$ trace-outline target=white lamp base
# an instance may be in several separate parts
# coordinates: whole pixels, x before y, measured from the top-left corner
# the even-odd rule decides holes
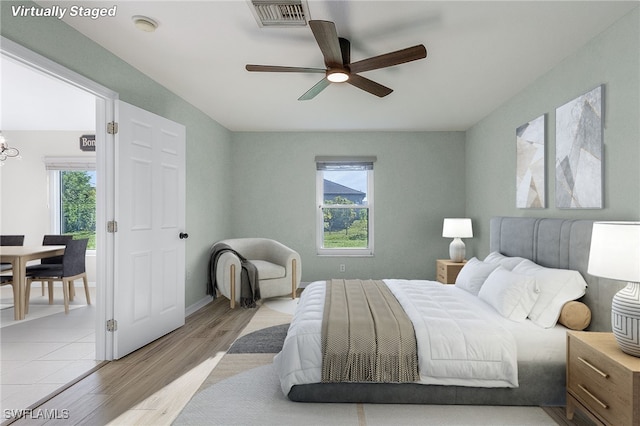
[[[451,261],[456,262],[461,262],[465,259],[466,250],[464,242],[460,238],[456,237],[450,244],[449,248],[449,252]]]
[[[622,289],[614,295],[612,303],[612,314],[611,318],[612,324],[612,331],[622,351],[633,356],[640,357],[640,283],[634,282],[629,282],[626,287]]]

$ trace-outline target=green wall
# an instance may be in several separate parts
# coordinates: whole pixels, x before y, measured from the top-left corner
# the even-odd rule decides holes
[[[303,132],[299,133],[234,133],[232,147],[234,173],[232,206],[234,235],[275,238],[299,252],[302,259],[302,281],[311,281],[332,278],[410,278],[435,279],[435,259],[448,256],[448,240],[441,237],[442,218],[463,216],[465,207],[464,170],[464,132],[391,132]],[[316,255],[316,193],[316,173],[314,160],[316,155],[373,155],[378,157],[374,167],[375,257],[321,257]],[[339,264],[346,264],[346,273],[338,273]]]
[[[640,103],[640,16],[637,8],[603,33],[592,40],[524,90],[466,132],[466,214],[474,220],[474,238],[467,241],[481,257],[488,254],[489,240],[488,222],[492,216],[520,216],[620,220],[640,220]],[[604,209],[559,209],[555,207],[555,108],[602,84],[604,85],[604,174],[603,179]],[[516,169],[515,128],[543,114],[547,114],[546,180],[547,184],[547,209],[516,209],[515,204]]]
[[[187,173],[186,222],[190,236],[186,243],[186,307],[194,304],[206,295],[206,263],[212,241],[230,236],[230,219],[227,205],[221,201],[229,198],[230,170],[229,166],[231,133],[208,116],[131,66],[56,18],[12,18],[10,10],[11,2],[2,1],[0,12],[0,34],[118,93],[121,100],[182,124],[186,126],[187,145],[186,149]]]
[[[304,281],[337,277],[435,278],[435,259],[447,256],[449,240],[440,237],[443,217],[468,216],[474,220],[474,238],[466,240],[468,256],[484,256],[488,250],[488,221],[493,215],[622,219],[640,219],[640,156],[639,17],[636,9],[466,132],[419,133],[403,132],[277,133],[232,133],[188,103],[56,18],[10,18],[10,2],[1,2],[0,34],[119,93],[122,100],[186,125],[187,131],[187,226],[191,237],[187,241],[187,307],[205,296],[206,264],[210,245],[217,240],[233,236],[261,236],[275,238],[295,248],[302,255]],[[375,155],[375,258],[318,257],[315,253],[315,155]],[[604,178],[605,208],[600,210],[561,210],[554,207],[554,158],[555,108],[601,84],[605,84],[605,143]],[[537,210],[515,209],[515,128],[544,113],[548,114],[547,187],[548,208]],[[339,275],[338,264],[346,263],[346,273]]]

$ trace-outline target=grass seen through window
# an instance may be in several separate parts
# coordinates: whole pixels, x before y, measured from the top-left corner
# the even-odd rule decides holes
[[[324,248],[366,248],[368,245],[368,230],[367,209],[359,209],[352,208],[348,209],[325,209],[325,215]]]

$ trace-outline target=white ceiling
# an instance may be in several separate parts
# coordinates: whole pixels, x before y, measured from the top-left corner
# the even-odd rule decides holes
[[[41,6],[117,7],[116,17],[98,19],[65,17],[64,21],[192,104],[229,129],[235,131],[351,130],[466,130],[527,86],[638,5],[638,1],[465,1],[341,1],[309,0],[310,19],[335,21],[339,36],[351,40],[353,61],[423,43],[429,52],[426,59],[385,69],[366,72],[364,76],[394,89],[393,93],[381,99],[347,84],[333,84],[311,101],[296,100],[322,77],[317,74],[248,73],[244,68],[247,63],[312,67],[324,67],[322,56],[309,28],[259,28],[246,0],[230,1],[38,1]],[[134,28],[132,15],[146,15],[160,23],[156,33],[146,33]]]

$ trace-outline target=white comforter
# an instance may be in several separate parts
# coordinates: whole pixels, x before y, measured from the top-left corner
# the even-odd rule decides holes
[[[427,384],[452,385],[484,387],[517,387],[517,349],[513,335],[496,320],[497,312],[476,297],[460,289],[431,281],[411,280],[384,280],[401,304],[414,324],[418,347],[420,383]],[[287,395],[294,384],[321,383],[321,326],[325,295],[325,281],[313,282],[306,287],[301,298],[282,350],[274,359],[283,392]]]

